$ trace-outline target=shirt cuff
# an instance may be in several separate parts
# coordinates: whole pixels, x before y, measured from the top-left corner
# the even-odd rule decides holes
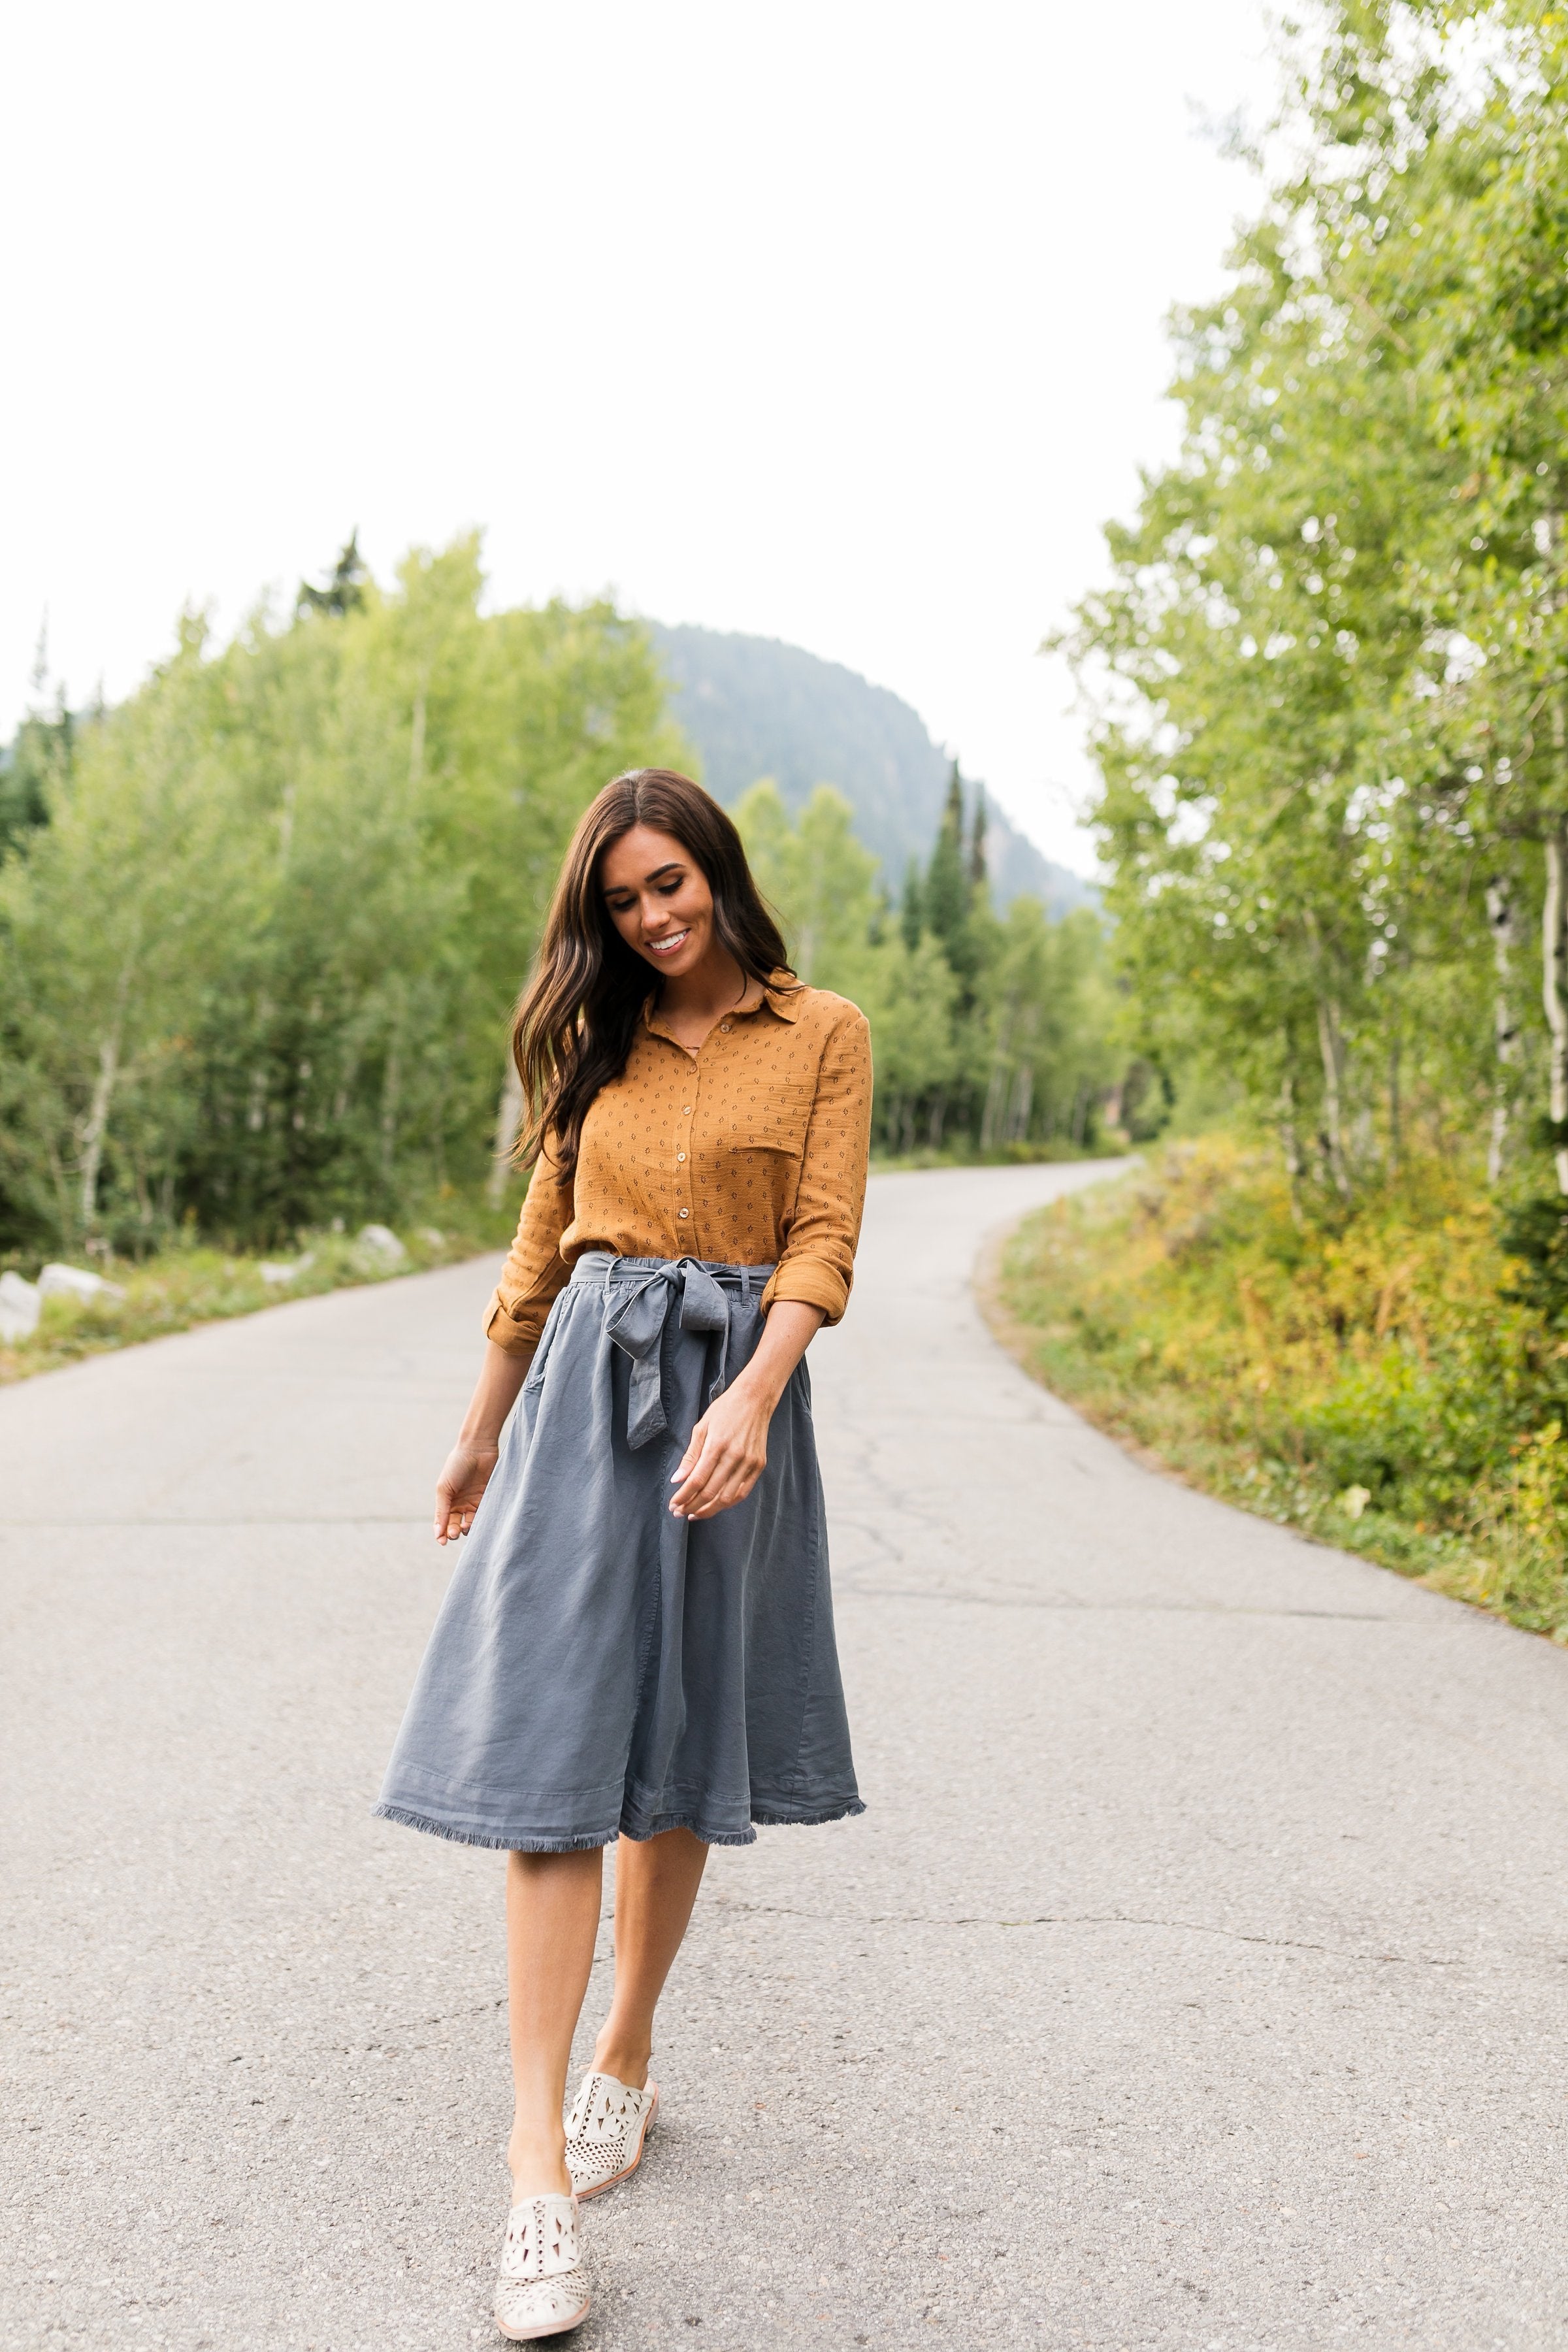
[[[803,1303],[822,1308],[828,1327],[841,1320],[849,1297],[849,1284],[835,1266],[821,1259],[804,1258],[781,1262],[765,1287],[760,1304],[764,1315],[774,1303],[783,1300]]]
[[[484,1328],[486,1339],[509,1354],[529,1354],[538,1346],[548,1314],[548,1307],[542,1314],[524,1308],[519,1320],[505,1305],[499,1291],[494,1293],[487,1311]]]

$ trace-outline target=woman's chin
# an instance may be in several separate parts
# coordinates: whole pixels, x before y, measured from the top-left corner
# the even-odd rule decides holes
[[[702,944],[695,940],[689,940],[669,955],[661,955],[645,950],[646,959],[655,971],[663,976],[683,976],[693,969],[701,960]]]

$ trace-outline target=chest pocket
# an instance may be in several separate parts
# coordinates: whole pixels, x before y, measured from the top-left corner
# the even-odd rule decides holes
[[[742,1152],[756,1150],[782,1152],[798,1160],[804,1152],[815,1094],[814,1087],[808,1079],[789,1078],[741,1089],[723,1119],[722,1129],[713,1138],[720,1149]]]

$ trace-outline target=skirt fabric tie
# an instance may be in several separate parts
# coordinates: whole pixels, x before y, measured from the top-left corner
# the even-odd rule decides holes
[[[553,1307],[437,1617],[375,1810],[382,1815],[459,1841],[522,1851],[571,1850],[685,1826],[710,1843],[752,1843],[755,1823],[818,1822],[860,1812],[833,1628],[825,1517],[805,1361],[794,1372],[770,1425],[767,1466],[746,1501],[709,1521],[682,1521],[670,1515],[671,1475],[702,1412],[752,1355],[763,1328],[759,1300],[771,1270],[591,1254],[580,1258]]]

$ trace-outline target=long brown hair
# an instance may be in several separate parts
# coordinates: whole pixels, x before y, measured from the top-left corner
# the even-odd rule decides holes
[[[789,973],[784,940],[751,872],[741,836],[729,816],[698,783],[675,771],[644,768],[619,775],[600,791],[575,827],[552,900],[535,967],[516,1009],[511,1045],[530,1117],[516,1155],[525,1167],[536,1160],[548,1130],[552,1159],[563,1176],[574,1169],[586,1112],[601,1087],[622,1072],[627,1059],[644,1004],[657,982],[648,964],[620,937],[604,900],[598,871],[605,850],[639,824],[672,835],[700,867],[712,894],[715,936],[748,978],[767,984],[782,968]]]

